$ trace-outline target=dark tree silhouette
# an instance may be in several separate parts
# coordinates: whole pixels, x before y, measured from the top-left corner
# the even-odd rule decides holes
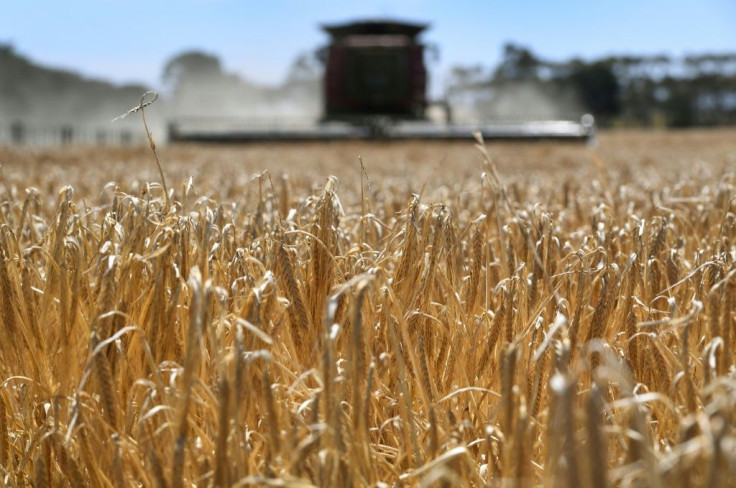
[[[588,64],[577,61],[573,63],[572,72],[568,79],[577,89],[582,102],[586,108],[600,118],[609,119],[617,115],[620,111],[620,87],[617,79],[610,64],[605,62],[597,62]]]
[[[494,73],[494,78],[498,80],[504,80],[535,79],[539,77],[538,69],[542,66],[543,62],[536,57],[528,48],[512,43],[506,43],[503,49],[503,58],[500,64],[496,69]]]

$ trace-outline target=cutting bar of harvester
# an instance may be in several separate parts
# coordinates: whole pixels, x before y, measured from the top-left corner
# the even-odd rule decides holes
[[[367,119],[350,123],[321,123],[298,121],[284,121],[256,122],[242,119],[222,118],[185,118],[169,123],[169,142],[225,143],[337,141],[346,140],[375,140],[390,141],[413,140],[436,140],[441,141],[470,140],[479,132],[485,140],[541,141],[539,140],[589,142],[595,137],[596,127],[592,116],[586,115],[579,120],[554,120],[470,123],[466,124],[440,124],[428,122],[394,122],[389,119],[379,118]]]

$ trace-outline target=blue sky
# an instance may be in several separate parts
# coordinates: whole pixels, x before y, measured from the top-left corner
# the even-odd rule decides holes
[[[736,0],[693,0],[527,1],[367,0],[341,2],[321,0],[271,0],[264,2],[237,0],[0,0],[0,42],[13,44],[18,52],[49,65],[73,69],[89,76],[107,78],[117,82],[143,82],[157,88],[163,64],[175,54],[195,47],[218,55],[227,69],[256,82],[275,83],[283,79],[294,56],[325,44],[326,37],[318,28],[319,24],[363,18],[387,17],[429,22],[432,27],[423,38],[439,47],[440,61],[429,64],[436,84],[453,64],[495,64],[499,59],[503,42],[513,41],[526,45],[542,57],[559,61],[576,55],[588,59],[608,54],[664,54],[677,55],[707,51],[736,51]]]

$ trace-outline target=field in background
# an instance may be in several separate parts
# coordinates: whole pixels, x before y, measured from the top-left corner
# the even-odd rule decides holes
[[[5,485],[64,486],[256,486],[437,485],[506,486],[736,486],[736,383],[734,361],[736,131],[604,132],[598,146],[493,144],[478,148],[471,143],[352,143],[207,147],[182,145],[158,149],[172,197],[165,201],[149,148],[0,148],[0,471]]]

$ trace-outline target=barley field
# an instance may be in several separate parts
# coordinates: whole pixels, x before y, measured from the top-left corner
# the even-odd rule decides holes
[[[205,147],[185,145],[158,148],[168,193],[164,193],[151,148],[0,148],[0,475],[5,486],[279,486],[736,487],[736,314],[736,130],[676,132],[614,132],[601,134],[598,146],[494,143],[350,143]]]

